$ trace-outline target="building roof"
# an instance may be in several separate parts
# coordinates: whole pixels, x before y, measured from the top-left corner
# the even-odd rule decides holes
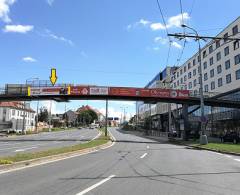
[[[35,113],[35,111],[33,109],[29,108],[24,109],[24,104],[23,102],[13,101],[11,102],[0,102],[0,107],[15,108],[13,109],[24,110],[30,112]]]

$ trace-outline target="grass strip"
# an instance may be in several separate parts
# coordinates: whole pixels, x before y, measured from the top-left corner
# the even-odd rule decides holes
[[[221,152],[228,152],[239,153],[240,155],[240,146],[239,144],[225,143],[210,143],[206,145],[194,144],[191,145],[194,146],[205,149],[211,149]]]
[[[50,156],[60,154],[71,152],[94,147],[99,146],[108,142],[110,139],[108,136],[106,137],[102,135],[100,137],[96,139],[86,143],[76,144],[78,145],[69,146],[58,148],[51,149],[43,151],[36,152],[30,153],[19,153],[13,156],[3,157],[1,158],[0,156],[0,164],[11,164],[11,163],[23,161],[35,159]]]

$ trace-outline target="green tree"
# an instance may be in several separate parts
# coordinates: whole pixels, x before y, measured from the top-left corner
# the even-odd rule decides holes
[[[87,111],[83,111],[79,113],[78,117],[78,121],[83,124],[87,124],[87,125],[92,123],[93,121],[98,119],[97,113],[92,110],[85,110]]]
[[[48,111],[46,107],[42,107],[41,106],[40,111],[38,115],[38,121],[43,122],[48,122],[48,115],[49,117]]]

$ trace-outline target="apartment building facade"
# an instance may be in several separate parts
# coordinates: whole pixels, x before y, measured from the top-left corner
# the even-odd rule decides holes
[[[203,86],[204,95],[211,96],[219,95],[224,93],[228,94],[221,98],[228,99],[236,99],[240,100],[240,92],[236,89],[240,88],[240,54],[239,41],[228,40],[224,39],[220,40],[212,40],[201,49],[201,62]],[[196,52],[193,56],[180,66],[174,69],[170,74],[171,88],[176,89],[187,89],[198,96],[200,87],[199,82],[200,61],[199,52]],[[208,134],[216,134],[219,129],[222,131],[230,128],[240,130],[238,126],[233,127],[233,124],[237,124],[237,122],[240,118],[240,113],[238,109],[205,106],[205,114],[208,120],[206,127]],[[218,34],[216,37],[235,38],[239,38],[240,24],[240,17],[239,17]],[[195,129],[200,127],[200,109],[197,109],[189,115],[190,123]],[[168,108],[167,104],[159,103],[159,107],[156,114],[163,114],[168,112]],[[175,104],[171,104],[172,113],[177,108],[180,108]],[[189,107],[189,112],[198,107],[196,106]]]
[[[25,114],[25,130],[34,130],[35,126],[35,115],[36,115],[34,110],[30,108],[30,104],[28,102],[24,107],[24,103],[22,102],[0,102],[0,126],[1,130],[5,130],[5,128],[10,129],[14,131],[22,131],[23,127],[24,116]]]

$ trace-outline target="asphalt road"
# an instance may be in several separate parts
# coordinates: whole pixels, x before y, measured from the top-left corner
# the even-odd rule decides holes
[[[37,195],[48,195],[52,194],[65,195],[81,195],[85,194],[92,195],[158,195],[165,194],[187,195],[224,194],[229,195],[233,194],[240,195],[240,157],[222,155],[212,152],[188,149],[183,146],[178,146],[165,143],[160,143],[147,139],[124,133],[111,129],[112,133],[118,141],[113,146],[107,149],[84,155],[60,161],[7,173],[0,174],[0,193],[5,195],[20,194],[28,195],[32,194]]]
[[[56,148],[66,146],[74,145],[79,143],[88,141],[92,139],[98,135],[98,131],[95,129],[79,129],[81,130],[76,129],[76,130],[61,131],[55,132],[47,132],[36,134],[30,135],[16,136],[4,137],[0,138],[0,156],[5,156],[14,155],[18,153],[30,152],[37,151],[46,150],[52,148]]]

